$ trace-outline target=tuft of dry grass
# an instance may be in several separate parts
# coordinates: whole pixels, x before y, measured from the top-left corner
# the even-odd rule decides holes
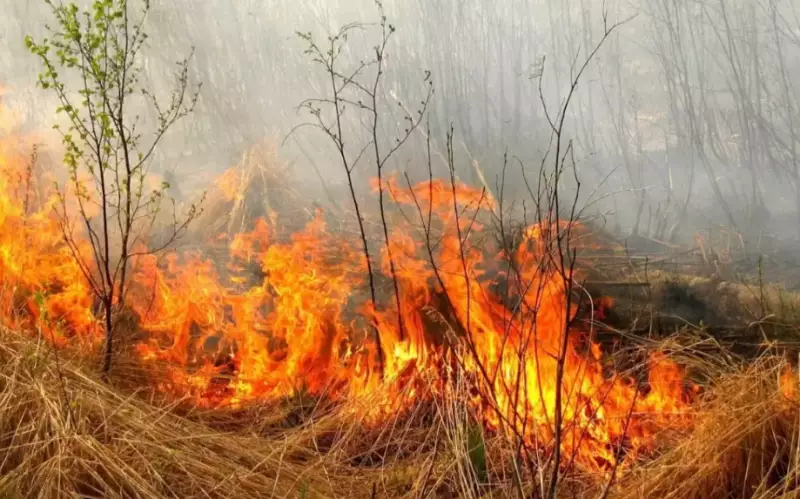
[[[291,462],[284,457],[292,452],[288,442],[223,432],[178,416],[170,408],[151,405],[134,394],[124,395],[93,376],[91,370],[78,358],[62,352],[60,362],[56,362],[50,347],[7,330],[0,330],[0,498],[34,497],[173,498],[196,497],[219,498],[268,497],[321,497],[330,496],[330,481],[324,482],[320,464]]]
[[[645,497],[678,498],[759,498],[797,497],[800,492],[800,415],[798,401],[787,398],[779,387],[779,377],[787,366],[775,357],[764,357],[732,372],[722,374],[714,381],[707,398],[696,407],[696,422],[692,432],[657,459],[635,468],[622,478],[611,496],[624,498]]]
[[[270,144],[265,142],[246,150],[237,164],[219,176],[204,196],[202,205],[203,211],[191,226],[189,238],[203,242],[223,234],[233,234],[250,230],[257,218],[269,219],[273,212],[296,206],[298,194],[291,188],[288,166],[280,159],[276,149]]]

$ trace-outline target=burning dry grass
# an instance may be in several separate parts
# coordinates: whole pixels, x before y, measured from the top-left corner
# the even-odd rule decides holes
[[[564,469],[562,495],[598,494],[620,474],[611,495],[655,495],[678,489],[675,497],[757,497],[794,488],[796,416],[792,405],[777,395],[775,370],[767,361],[724,375],[698,357],[693,368],[717,380],[698,409],[689,404],[683,370],[655,348],[636,358],[648,359],[640,369],[609,371],[606,355],[593,339],[595,319],[584,320],[565,283],[572,279],[563,268],[546,266],[550,225],[532,224],[513,247],[486,248],[483,237],[462,238],[457,212],[473,210],[472,223],[493,206],[483,191],[432,180],[404,189],[389,183],[393,201],[408,208],[427,204],[441,238],[434,253],[430,240],[417,241],[412,223],[398,223],[387,243],[397,266],[390,271],[382,253],[378,274],[395,276],[397,303],[378,308],[364,300],[365,262],[357,245],[328,227],[322,213],[284,238],[271,215],[270,188],[285,192],[285,182],[268,151],[256,150],[218,181],[198,239],[222,241],[229,265],[224,269],[204,254],[169,254],[165,262],[146,256],[137,261],[122,316],[131,315],[136,347],[118,353],[111,386],[97,380],[88,366],[92,356],[69,354],[93,346],[99,334],[91,295],[63,244],[47,204],[28,210],[29,175],[0,177],[0,250],[0,320],[28,336],[3,330],[0,339],[0,495],[7,497],[344,497],[459,497],[537,495],[555,468]],[[498,294],[498,262],[513,261],[516,280],[505,278],[506,295]],[[23,157],[6,153],[9,170],[25,173]],[[675,449],[641,465],[671,444]],[[481,224],[470,224],[470,236],[481,233]],[[554,449],[567,456],[555,465]],[[65,356],[60,363],[51,344]],[[371,335],[366,320],[379,332]]]
[[[782,379],[783,387],[778,386],[781,373],[785,373],[785,366],[773,358],[764,358],[752,364],[722,375],[714,381],[708,400],[697,407],[697,419],[692,433],[659,458],[631,472],[617,487],[618,497],[711,498],[764,498],[797,497],[800,473],[800,424],[797,399],[788,397],[796,383],[796,373]]]
[[[60,349],[60,363],[46,343],[2,329],[0,340],[0,497],[211,497],[218,498],[281,497],[516,497],[521,490],[532,495],[538,486],[529,477],[516,485],[507,438],[482,432],[469,415],[468,406],[455,397],[392,420],[371,430],[345,406],[326,412],[296,398],[283,404],[283,410],[255,405],[233,411],[186,412],[177,405],[163,405],[146,399],[147,393],[132,393],[96,379],[87,359]],[[696,424],[688,434],[667,437],[668,450],[652,460],[621,470],[607,497],[756,498],[796,497],[800,467],[800,426],[796,373],[775,357],[766,357],[743,367],[715,367],[696,358],[695,363],[712,382],[696,410]],[[562,496],[600,497],[610,475],[573,473],[562,483]],[[309,410],[292,425],[290,418],[305,406]]]
[[[258,218],[268,218],[278,208],[282,209],[297,204],[297,195],[290,187],[290,177],[288,167],[279,157],[273,145],[264,142],[245,151],[237,164],[223,173],[210,188],[203,204],[204,210],[192,228],[192,238],[204,242],[221,234],[234,234],[248,230]]]

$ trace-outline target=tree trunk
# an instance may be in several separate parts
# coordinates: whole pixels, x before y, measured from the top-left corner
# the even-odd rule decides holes
[[[105,337],[106,341],[104,359],[103,373],[106,377],[111,369],[112,361],[113,331],[112,322],[112,309],[113,305],[110,299],[103,300],[104,305],[105,319]]]

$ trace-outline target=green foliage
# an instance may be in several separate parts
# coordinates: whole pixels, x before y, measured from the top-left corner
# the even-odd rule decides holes
[[[148,37],[141,25],[150,6],[149,1],[142,1],[138,23],[131,19],[128,0],[95,0],[90,8],[82,12],[75,3],[64,4],[46,0],[57,21],[56,28],[47,26],[51,36],[37,43],[30,35],[25,40],[26,47],[42,62],[43,69],[38,78],[39,87],[56,93],[60,103],[56,110],[57,114],[66,117],[67,126],[53,125],[61,134],[65,148],[64,162],[83,212],[89,202],[108,202],[115,208],[123,210],[126,224],[134,223],[140,215],[153,215],[157,210],[168,184],[146,194],[145,180],[148,172],[148,161],[167,128],[193,110],[197,95],[187,96],[187,59],[182,62],[177,86],[167,107],[163,107],[140,85],[142,69],[138,55]],[[141,97],[152,102],[158,112],[155,139],[145,144],[137,128],[140,116],[127,116],[134,97]],[[86,180],[78,177],[83,166],[97,185],[94,192],[85,185]],[[74,89],[69,89],[66,82],[76,82]]]
[[[487,483],[488,479],[488,471],[486,459],[486,448],[482,430],[480,426],[471,423],[467,431],[467,449],[469,461],[478,483]]]
[[[309,491],[309,487],[307,479],[303,478],[301,481],[299,495],[298,494],[299,499],[307,499],[308,497]]]
[[[45,299],[44,295],[41,291],[37,291],[34,296],[34,300],[37,306],[38,311],[40,312],[40,316],[44,316],[47,311],[44,305],[45,303]]]
[[[64,148],[63,162],[67,175],[66,185],[57,185],[60,202],[58,210],[65,239],[93,290],[105,307],[108,351],[110,351],[110,321],[112,304],[123,304],[127,270],[133,246],[144,240],[153,226],[169,187],[166,182],[148,192],[147,181],[152,155],[166,132],[173,124],[193,111],[199,93],[189,93],[188,58],[180,62],[175,86],[166,105],[142,86],[142,58],[140,53],[147,39],[143,24],[150,6],[149,0],[137,0],[138,10],[126,0],[94,0],[88,9],[80,9],[77,4],[45,0],[57,23],[47,26],[49,36],[38,42],[28,35],[24,44],[44,68],[38,77],[38,85],[58,97],[57,115],[64,121],[53,126],[61,135]],[[183,233],[192,219],[199,213],[198,206],[191,205],[184,217],[172,216],[171,233],[164,245],[149,251],[163,250]],[[75,203],[83,236],[91,242],[92,256],[81,255],[73,232],[72,205],[67,200],[68,194]],[[140,132],[143,124],[133,109],[140,109],[149,104],[155,111],[156,118],[147,135]]]

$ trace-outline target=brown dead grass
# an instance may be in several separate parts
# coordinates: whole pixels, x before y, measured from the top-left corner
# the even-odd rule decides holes
[[[644,497],[679,498],[759,498],[797,497],[800,492],[800,431],[800,424],[797,400],[790,400],[779,388],[779,376],[787,366],[775,357],[766,357],[730,373],[723,374],[715,380],[706,400],[697,406],[697,421],[691,433],[658,459],[636,468],[621,479],[612,496],[625,498]]]
[[[342,413],[334,412],[308,418],[303,422],[279,431],[266,425],[275,413],[257,408],[211,414],[192,412],[147,399],[146,393],[134,393],[121,382],[116,388],[97,379],[92,359],[62,351],[59,364],[47,343],[6,330],[0,330],[0,497],[237,498],[262,497],[518,497],[520,491],[531,495],[538,487],[535,478],[524,477],[521,487],[516,485],[508,462],[508,444],[499,436],[485,436],[488,475],[478,484],[465,447],[470,422],[463,405],[454,400],[435,409],[432,419],[405,415],[385,427],[370,429]],[[778,381],[787,364],[774,354],[743,366],[708,359],[706,354],[691,359],[691,368],[711,380],[702,400],[697,403],[697,421],[688,435],[676,436],[660,456],[619,473],[607,497],[720,498],[758,498],[796,497],[800,488],[800,413],[797,402],[782,394]],[[568,476],[560,490],[563,497],[600,497],[608,476]]]
[[[3,329],[0,333],[0,498],[29,497],[55,498],[68,497],[141,498],[181,497],[234,498],[296,495],[302,491],[309,497],[329,496],[329,486],[318,481],[322,476],[320,469],[288,462],[284,457],[291,450],[286,442],[267,440],[259,437],[225,433],[175,415],[169,408],[148,404],[135,394],[124,395],[94,377],[90,368],[76,356],[64,358],[57,364],[51,348]]]

